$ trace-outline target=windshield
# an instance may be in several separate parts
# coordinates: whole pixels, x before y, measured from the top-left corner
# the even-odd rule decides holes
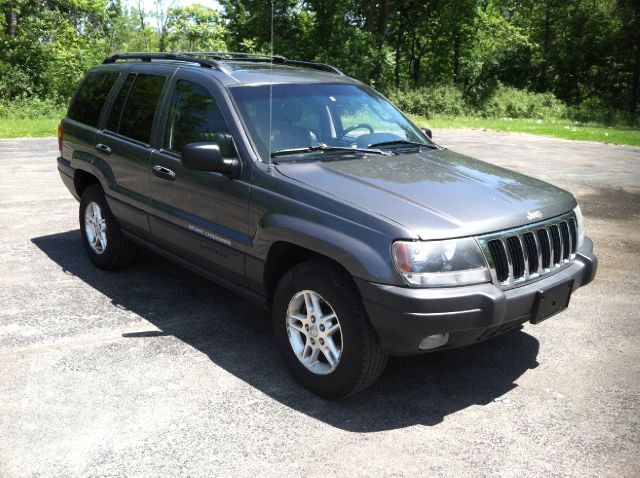
[[[264,160],[270,154],[286,150],[311,149],[297,154],[349,154],[348,148],[367,148],[372,145],[390,142],[388,147],[398,147],[398,140],[432,144],[423,132],[411,123],[390,103],[370,88],[358,85],[341,84],[312,83],[308,84],[284,84],[234,87],[230,89],[251,136]],[[272,115],[271,128],[269,121],[269,100],[272,99]]]

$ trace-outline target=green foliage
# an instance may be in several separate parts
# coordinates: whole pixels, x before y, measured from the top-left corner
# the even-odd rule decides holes
[[[427,88],[400,90],[392,90],[389,94],[389,99],[404,112],[421,116],[426,118],[430,118],[436,115],[453,116],[460,116],[469,113],[469,108],[463,99],[462,92],[456,87],[449,85],[444,85],[431,88]]]
[[[198,4],[173,9],[168,10],[166,28],[167,34],[167,43],[172,50],[179,51],[224,51],[226,47],[223,38],[223,26],[220,14],[216,11]]]
[[[154,0],[154,12],[144,11],[143,3],[120,0],[1,0],[0,5],[0,103],[4,109],[15,99],[18,111],[26,111],[25,98],[41,98],[54,104],[65,104],[88,69],[116,51],[223,50],[281,54],[288,57],[326,62],[388,94],[403,110],[427,116],[440,114],[539,119],[572,117],[578,120],[638,124],[640,117],[640,2],[633,0],[276,0],[219,0],[219,11],[196,4],[172,8],[173,0]]]
[[[412,119],[421,126],[432,128],[436,141],[438,140],[438,130],[445,128],[466,128],[512,132],[516,132],[555,137],[564,139],[628,145],[640,147],[640,130],[631,128],[619,127],[610,127],[589,123],[585,124],[566,120],[505,119],[501,118],[455,117],[438,116],[429,119],[413,116]]]
[[[466,100],[461,90],[451,85],[431,87],[412,90],[393,90],[388,97],[404,112],[427,118],[438,116],[454,117],[459,116],[473,116],[485,118],[529,118],[538,119],[565,118],[567,114],[567,107],[551,93],[534,93],[509,87],[499,86],[481,103]],[[585,120],[596,120],[598,119],[585,116]]]
[[[489,118],[508,118],[557,119],[566,118],[567,114],[567,108],[565,104],[559,100],[551,93],[535,93],[510,87],[501,87],[496,90],[493,96],[487,99],[476,112],[479,116]]]
[[[66,111],[66,105],[54,100],[28,96],[19,96],[10,102],[0,103],[0,117],[15,119],[50,118],[55,118],[62,119]]]

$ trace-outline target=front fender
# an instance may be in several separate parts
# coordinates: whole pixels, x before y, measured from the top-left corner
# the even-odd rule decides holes
[[[272,213],[263,217],[259,224],[254,241],[254,251],[259,259],[266,260],[271,245],[278,242],[287,242],[327,257],[341,264],[355,277],[380,283],[393,284],[400,283],[392,264],[390,248],[391,244],[389,237],[379,232],[352,222],[346,219],[333,216],[323,218],[322,222],[279,213]]]

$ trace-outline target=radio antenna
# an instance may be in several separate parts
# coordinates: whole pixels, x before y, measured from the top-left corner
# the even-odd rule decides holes
[[[273,67],[274,45],[274,0],[271,0],[271,12],[270,35],[270,71],[269,94],[269,128],[268,151],[268,164],[267,171],[270,175],[272,171],[272,159],[271,155],[272,143],[272,128],[273,106]]]

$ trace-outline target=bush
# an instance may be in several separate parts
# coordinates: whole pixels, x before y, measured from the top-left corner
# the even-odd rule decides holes
[[[389,93],[389,97],[403,112],[422,116],[428,118],[434,116],[477,116],[487,118],[530,118],[537,119],[566,118],[568,114],[567,106],[551,93],[534,93],[510,87],[499,86],[493,94],[476,105],[477,97],[466,99],[461,90],[451,85],[431,87],[411,90],[394,90]]]
[[[20,96],[11,102],[0,103],[0,117],[19,118],[33,119],[38,118],[48,118],[57,117],[61,118],[65,116],[66,105],[55,99],[44,99],[36,97]]]
[[[480,116],[488,118],[499,118],[503,117],[514,118],[549,119],[553,118],[558,119],[567,117],[567,107],[563,102],[559,100],[551,93],[535,93],[510,87],[501,86],[496,91],[493,96],[487,99],[485,103],[479,107],[476,113]]]
[[[603,100],[595,97],[585,99],[580,105],[571,108],[571,116],[575,119],[581,122],[596,122],[610,125],[618,123],[631,123],[630,119],[620,112],[615,110]]]
[[[411,90],[394,90],[389,93],[389,99],[400,108],[403,112],[422,116],[429,118],[435,115],[446,116],[458,116],[467,114],[469,110],[463,99],[461,91],[455,87],[450,85],[443,85],[430,88],[423,88]]]

